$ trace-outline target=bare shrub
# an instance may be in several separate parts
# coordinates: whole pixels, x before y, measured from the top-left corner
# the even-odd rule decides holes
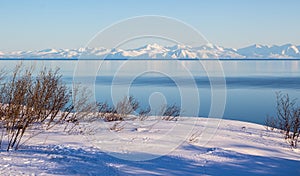
[[[107,102],[99,102],[101,103],[97,103],[99,115],[102,119],[105,119],[103,120],[108,122],[112,121],[116,121],[120,120],[120,118],[118,114],[117,114],[115,109],[112,105],[111,107]]]
[[[116,121],[120,121],[124,120],[121,116],[120,114],[116,113],[107,113],[103,115],[102,116],[104,120],[104,121],[109,122]]]
[[[136,111],[139,107],[139,102],[132,96],[128,96],[130,97],[125,96],[122,100],[118,102],[115,109],[116,113],[120,114],[121,121],[122,120],[123,120],[128,117],[129,114],[131,114]]]
[[[288,94],[283,94],[279,92],[280,93],[276,93],[277,103],[277,117],[279,121],[279,128],[285,132],[285,139],[289,138],[290,133],[292,124],[293,123],[292,120],[293,112],[294,110],[295,100],[291,100]]]
[[[267,130],[269,130],[269,129],[273,131],[276,127],[277,129],[277,123],[278,125],[277,119],[276,119],[272,116],[267,116],[265,120],[265,125]]]
[[[102,114],[107,113],[113,113],[115,111],[113,107],[111,106],[106,102],[102,102],[98,103],[99,114],[100,113],[104,113]]]
[[[296,109],[293,113],[293,117],[292,122],[293,120],[291,131],[292,129],[292,134],[290,138],[291,139],[290,143],[292,147],[297,148],[298,141],[300,133],[300,108]]]
[[[300,107],[296,108],[296,104],[295,106],[296,101],[295,99],[291,100],[288,94],[283,94],[279,92],[277,93],[276,94],[276,100],[277,98],[276,108],[277,114],[276,118],[272,117],[267,117],[266,121],[266,125],[270,127],[271,129],[278,128],[281,130],[284,135],[284,138],[289,142],[291,146],[296,148],[297,146],[300,130]]]
[[[23,69],[22,64],[16,66],[11,77],[7,78],[6,82],[1,86],[0,93],[0,100],[1,104],[0,111],[0,116],[2,135],[1,142],[6,135],[7,139],[7,150],[13,149],[17,150],[18,149],[25,134],[29,131],[34,131],[25,141],[29,140],[32,137],[44,131],[52,128],[58,124],[66,123],[67,125],[72,124],[72,129],[79,124],[79,120],[85,116],[94,107],[90,104],[86,104],[88,98],[84,90],[76,89],[72,92],[62,81],[62,75],[59,74],[59,69],[54,70],[45,68],[38,73],[36,77],[32,76],[34,71],[33,67]],[[78,113],[74,112],[78,109]]]
[[[112,131],[118,132],[122,130],[123,130],[125,125],[123,124],[124,125],[120,124],[123,122],[121,121],[116,121],[118,122],[114,122],[114,123],[109,129]]]
[[[189,137],[188,142],[192,143],[197,142],[199,137],[201,136],[202,132],[203,131],[198,131],[200,130],[196,131],[193,133],[191,133],[193,134]]]
[[[0,141],[0,149],[2,145],[2,141],[4,136],[4,130],[3,130],[4,128],[4,124],[3,119],[2,121],[4,115],[1,109],[4,107],[2,107],[3,105],[1,101],[0,102],[0,128],[1,132]],[[4,85],[4,83],[2,82],[5,76],[5,73],[3,69],[1,69],[0,72],[0,86]],[[1,94],[0,97],[1,99]]]
[[[139,118],[138,119],[142,121],[146,120],[148,118],[151,111],[150,107],[146,107],[148,108],[142,109],[139,111]]]
[[[128,116],[134,112],[139,108],[139,102],[132,96],[128,96],[130,97],[125,96],[122,100],[117,103],[116,107],[113,107],[109,106],[106,102],[104,103],[99,103],[98,106],[100,115],[104,120],[109,122],[112,121],[122,121],[128,119]]]
[[[180,114],[180,107],[175,104],[171,105],[164,105],[161,109],[161,113],[163,117],[162,118],[163,120],[170,121],[177,121]]]
[[[79,126],[80,122],[84,121],[85,122],[91,122],[97,119],[98,115],[96,112],[97,110],[97,105],[94,103],[90,101],[91,94],[90,93],[87,89],[87,88],[82,86],[78,84],[73,87],[72,93],[71,91],[72,98],[71,100],[70,98],[68,103],[71,105],[67,108],[66,108],[61,112],[63,117],[66,117],[64,121],[61,121],[66,124],[64,131],[71,133],[78,131],[79,133],[83,133],[85,131],[83,131],[81,126]]]

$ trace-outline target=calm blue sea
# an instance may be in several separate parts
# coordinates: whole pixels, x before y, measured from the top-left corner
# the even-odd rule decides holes
[[[122,98],[126,95],[132,95],[141,102],[142,107],[152,106],[154,115],[164,103],[180,105],[184,104],[183,115],[188,116],[195,116],[195,109],[197,115],[205,117],[212,115],[212,106],[222,107],[224,103],[224,112],[221,117],[227,119],[233,119],[264,124],[265,117],[268,115],[275,115],[276,101],[275,92],[289,93],[290,97],[300,99],[300,60],[224,60],[220,61],[214,60],[197,61],[189,60],[153,60],[149,61],[145,60],[107,60],[103,61],[87,60],[22,60],[0,60],[1,67],[3,67],[7,70],[12,70],[17,63],[22,62],[26,65],[34,65],[38,68],[45,66],[54,68],[59,67],[63,75],[63,79],[71,86],[73,81],[80,82],[90,88],[93,93],[94,97],[97,101],[105,101],[112,103]]]

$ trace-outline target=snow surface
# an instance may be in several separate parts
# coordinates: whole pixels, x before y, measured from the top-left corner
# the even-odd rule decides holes
[[[34,138],[19,150],[7,152],[1,149],[0,175],[122,175],[300,175],[300,149],[291,149],[284,140],[282,134],[277,131],[267,131],[264,126],[256,124],[238,121],[201,118],[181,118],[177,121],[161,121],[154,123],[150,120],[120,124],[123,128],[120,132],[108,130],[115,122],[101,122],[95,133],[77,134],[68,135],[62,132],[60,126],[54,131],[48,132]],[[215,132],[209,142],[203,142],[205,137],[205,130]],[[145,160],[136,160],[141,156],[153,156]],[[167,154],[162,155],[156,154],[166,149]],[[208,130],[217,124],[217,129]],[[190,131],[185,137],[180,134]],[[177,141],[182,141],[178,146]],[[152,151],[154,153],[146,153]]]
[[[202,46],[196,47],[181,45],[167,46],[163,46],[153,43],[155,44],[149,44],[145,46],[133,49],[109,49],[101,47],[102,48],[90,48],[68,49],[47,49],[36,51],[26,51],[0,52],[0,58],[79,58],[79,57],[83,58],[102,59],[104,58],[111,59],[178,59],[211,58],[233,59],[236,58],[240,59],[247,58],[257,59],[280,58],[300,58],[300,47],[295,45],[289,44],[284,45],[280,46],[275,45],[271,46],[265,45],[259,45],[257,44],[242,48],[238,49],[232,48],[226,48],[208,43],[208,44]]]

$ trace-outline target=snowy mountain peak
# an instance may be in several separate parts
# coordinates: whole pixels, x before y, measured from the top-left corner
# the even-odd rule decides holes
[[[156,43],[152,43],[154,44],[149,44],[145,46],[145,48],[150,50],[151,49],[160,49],[163,47]]]
[[[47,49],[32,51],[26,51],[0,52],[0,58],[79,58],[80,56],[88,58],[100,59],[105,57],[109,59],[120,59],[124,58],[129,59],[131,58],[136,59],[170,59],[199,58],[197,59],[206,58],[225,58],[229,59],[240,58],[251,58],[255,59],[260,58],[260,59],[277,58],[300,58],[300,46],[289,44],[279,46],[275,45],[270,46],[266,45],[255,44],[250,46],[238,49],[230,48],[226,48],[210,43],[197,47],[193,47],[186,45],[179,44],[171,46],[163,46],[156,43],[152,43],[139,48],[131,49],[123,50],[125,49],[115,48],[109,49],[101,47],[97,48],[91,48],[65,49]]]
[[[179,44],[177,44],[175,45],[167,47],[171,50],[177,50],[186,49],[190,49],[191,47],[187,45]]]
[[[203,46],[206,46],[208,48],[213,49],[217,49],[222,48],[218,46],[211,43],[208,43]]]
[[[296,54],[300,53],[299,52],[299,49],[294,45],[290,45],[292,46],[289,46],[287,50],[289,50],[295,53]]]
[[[254,44],[253,47],[256,48],[262,48],[263,46],[258,44]]]

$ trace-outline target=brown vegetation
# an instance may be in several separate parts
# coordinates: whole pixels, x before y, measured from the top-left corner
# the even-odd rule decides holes
[[[62,75],[59,74],[59,70],[44,69],[38,72],[37,76],[33,76],[34,70],[32,67],[23,69],[22,65],[17,65],[14,70],[12,76],[5,78],[5,82],[3,76],[1,77],[3,82],[0,88],[0,127],[1,133],[0,144],[2,148],[3,139],[7,139],[7,150],[13,149],[17,150],[19,147],[24,136],[30,129],[34,128],[35,133],[29,136],[27,140],[43,131],[48,130],[59,124],[67,124],[65,130],[71,130],[79,124],[79,120],[85,117],[93,108],[92,104],[88,104],[88,98],[84,89],[76,88],[72,91],[62,82]]]
[[[284,138],[290,143],[291,147],[297,148],[298,140],[300,132],[300,107],[296,107],[296,100],[291,100],[288,94],[283,94],[279,92],[280,93],[276,93],[277,103],[276,105],[277,115],[276,117],[267,117],[265,123],[268,130],[269,128],[272,130],[276,128],[280,129],[283,134],[284,134]]]

